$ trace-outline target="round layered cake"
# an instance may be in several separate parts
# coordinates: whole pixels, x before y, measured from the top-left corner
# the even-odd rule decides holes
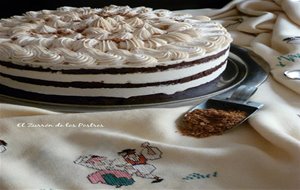
[[[220,76],[226,67],[230,44],[232,40],[226,29],[216,22],[204,16],[194,16],[187,14],[180,14],[166,10],[154,10],[144,7],[131,8],[127,6],[110,6],[102,8],[88,8],[62,7],[55,10],[30,11],[20,16],[14,16],[0,21],[0,83],[2,88],[8,88],[21,93],[30,94],[34,97],[47,97],[53,101],[58,100],[63,101],[67,99],[86,100],[90,98],[111,100],[115,99],[144,98],[162,95],[169,96],[210,82]]]

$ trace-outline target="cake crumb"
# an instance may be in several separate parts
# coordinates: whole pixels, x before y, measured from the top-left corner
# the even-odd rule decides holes
[[[196,109],[186,114],[183,119],[180,125],[178,126],[179,130],[183,135],[196,137],[199,138],[208,137],[214,135],[221,135],[226,131],[232,128],[243,120],[247,117],[247,113],[243,111],[237,110],[227,110],[215,109],[212,108],[208,109]]]

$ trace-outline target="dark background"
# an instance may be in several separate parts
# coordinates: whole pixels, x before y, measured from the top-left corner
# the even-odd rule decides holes
[[[27,11],[36,11],[44,9],[55,9],[62,6],[87,7],[97,8],[105,6],[112,4],[119,5],[128,5],[132,7],[140,6],[144,6],[154,8],[154,9],[161,8],[172,10],[187,9],[212,8],[220,8],[232,0],[138,0],[140,1],[134,0],[95,0],[91,1],[85,0],[42,0],[36,1],[18,0],[20,1],[14,0],[1,0],[0,13],[0,18],[6,18],[15,15],[20,15]]]

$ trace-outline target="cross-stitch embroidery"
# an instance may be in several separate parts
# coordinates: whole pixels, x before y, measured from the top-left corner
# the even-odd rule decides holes
[[[300,44],[300,36],[292,36],[294,37],[289,37],[282,40],[289,44]]]
[[[279,56],[277,57],[279,64],[277,65],[283,67],[287,65],[288,62],[293,62],[293,63],[297,61],[297,59],[300,59],[300,53],[295,53],[297,54],[292,54]],[[283,39],[283,41],[289,44],[300,44],[300,36],[294,36],[292,37],[288,37]]]
[[[135,181],[132,176],[135,176],[147,179],[152,179],[152,183],[156,183],[160,182],[164,179],[152,173],[157,169],[154,165],[148,163],[149,160],[156,160],[161,158],[162,152],[156,147],[151,146],[147,141],[141,145],[142,149],[139,153],[134,149],[125,149],[117,153],[120,157],[112,159],[107,159],[109,158],[103,156],[95,155],[80,156],[74,163],[90,168],[97,170],[97,171],[87,176],[90,182],[94,184],[99,183],[110,185],[118,187],[132,185]]]
[[[189,180],[204,179],[208,179],[213,177],[217,177],[217,172],[214,172],[210,174],[194,173],[190,174],[185,177],[181,178],[184,180]]]
[[[7,143],[3,140],[0,139],[0,153],[2,153],[6,151],[7,149]]]
[[[286,61],[287,62],[293,62],[293,63],[297,61],[297,59],[300,59],[300,53],[295,54],[285,55],[284,55],[277,57],[279,64],[277,65],[283,67],[287,65]]]
[[[234,28],[232,27],[242,23],[244,20],[241,16],[240,18],[235,18],[237,19],[232,20],[232,22],[224,26],[227,30],[230,30],[232,28]]]

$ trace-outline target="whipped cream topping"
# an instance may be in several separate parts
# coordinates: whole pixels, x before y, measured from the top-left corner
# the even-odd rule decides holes
[[[0,60],[5,61],[11,61],[15,63],[25,64],[50,66],[57,65],[74,65],[96,67],[118,67],[147,66],[171,64],[174,62],[190,61],[198,59],[207,54],[226,48],[232,40],[226,29],[216,22],[212,21],[207,17],[201,16],[194,17],[188,14],[178,14],[165,9],[153,10],[151,8],[141,7],[131,8],[127,6],[116,6],[112,5],[99,9],[95,9],[87,7],[82,8],[68,7],[63,7],[53,10],[29,11],[22,15],[0,20]]]

